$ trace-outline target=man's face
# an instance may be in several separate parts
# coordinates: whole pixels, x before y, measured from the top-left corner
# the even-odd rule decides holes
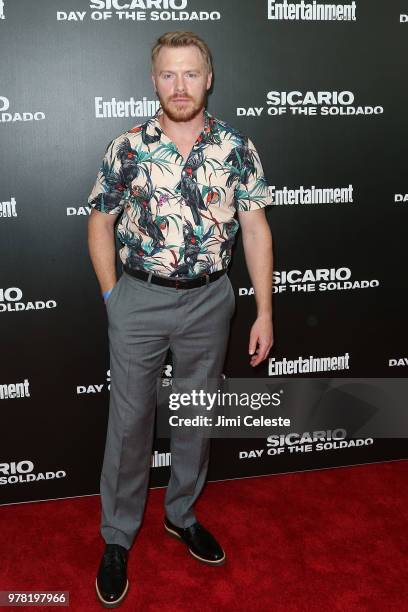
[[[156,59],[152,74],[152,79],[163,110],[173,122],[189,121],[195,117],[205,106],[207,91],[211,85],[212,73],[207,74],[207,67],[199,49],[195,45],[184,47],[162,47]]]

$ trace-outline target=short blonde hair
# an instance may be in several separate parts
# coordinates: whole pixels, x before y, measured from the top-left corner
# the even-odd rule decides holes
[[[213,72],[213,67],[211,53],[209,48],[205,41],[196,34],[189,31],[174,31],[165,33],[158,38],[151,51],[152,69],[153,69],[158,53],[162,47],[181,47],[193,45],[197,47],[200,51],[207,68],[208,73]]]

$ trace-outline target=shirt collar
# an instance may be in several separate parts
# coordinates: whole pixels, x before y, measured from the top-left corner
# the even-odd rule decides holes
[[[163,110],[160,104],[157,111],[153,117],[147,121],[146,126],[146,133],[156,141],[160,140],[162,135],[164,133],[160,124],[159,119],[159,115],[162,114]],[[217,141],[219,140],[219,132],[216,120],[214,116],[206,109],[204,109],[204,126],[203,131],[205,136],[211,137]]]

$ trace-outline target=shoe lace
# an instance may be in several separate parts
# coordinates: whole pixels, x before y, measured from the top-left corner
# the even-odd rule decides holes
[[[111,568],[120,572],[122,571],[126,564],[126,558],[124,554],[116,547],[107,550],[104,556],[104,564],[106,568]]]

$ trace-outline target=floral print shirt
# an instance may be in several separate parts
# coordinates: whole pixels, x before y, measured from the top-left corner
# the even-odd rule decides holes
[[[204,126],[186,160],[163,130],[158,117],[163,111],[161,105],[153,117],[123,133],[108,144],[96,181],[88,198],[88,204],[100,212],[122,216],[117,225],[117,237],[123,245],[119,252],[122,263],[133,269],[141,269],[161,276],[187,278],[228,268],[231,258],[231,250],[239,224],[236,211],[251,211],[273,204],[258,154],[251,140],[225,122],[216,118],[204,109]]]

